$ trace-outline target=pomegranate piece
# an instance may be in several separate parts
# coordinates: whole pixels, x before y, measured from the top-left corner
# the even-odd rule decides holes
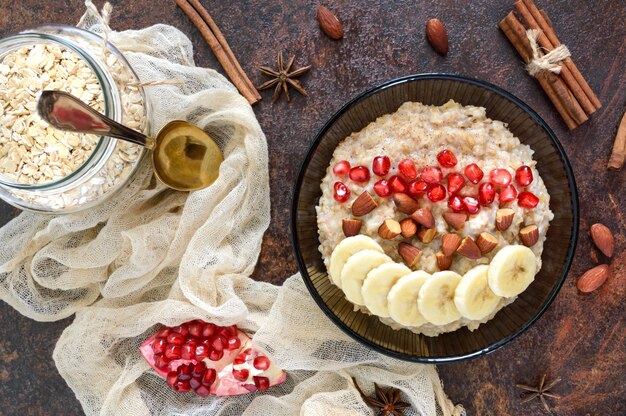
[[[472,215],[478,213],[480,210],[480,206],[479,201],[477,198],[470,196],[467,196],[463,197],[463,202],[465,206],[467,212]]]
[[[444,167],[451,168],[455,166],[458,162],[456,156],[450,151],[446,149],[442,151],[437,155],[437,159],[440,165]]]
[[[465,205],[461,198],[455,195],[451,196],[448,200],[448,206],[452,211],[457,212],[461,212],[465,211]]]
[[[437,202],[443,200],[446,196],[446,192],[445,187],[439,184],[437,184],[432,186],[428,189],[427,194],[428,198],[433,202]]]
[[[451,194],[455,194],[461,190],[465,185],[465,179],[462,175],[458,173],[453,172],[448,174],[447,178],[448,188],[448,192]]]
[[[518,194],[518,205],[524,208],[526,208],[531,209],[536,207],[539,201],[539,198],[530,192],[526,191],[524,191]]]
[[[438,184],[443,178],[443,173],[439,167],[424,167],[421,171],[421,179],[426,182],[430,184]]]
[[[340,182],[335,182],[334,187],[334,194],[333,196],[335,200],[341,203],[342,203],[348,200],[350,196],[350,191],[344,183]],[[207,328],[203,331],[203,333],[208,332]]]
[[[408,184],[408,191],[409,195],[415,198],[417,198],[423,195],[428,189],[428,185],[426,182],[419,180],[415,181],[412,181],[412,182]]]
[[[357,166],[350,169],[349,176],[352,181],[359,183],[365,183],[369,181],[370,179],[370,174],[368,168],[364,166]]]
[[[389,157],[385,156],[378,156],[374,158],[372,165],[372,170],[377,176],[381,177],[386,176],[389,172],[391,164]]]
[[[478,189],[478,199],[481,205],[487,206],[493,203],[495,199],[496,194],[496,190],[494,184],[490,182],[486,182],[481,184]]]
[[[338,176],[344,176],[348,174],[350,170],[351,166],[349,162],[347,160],[343,160],[336,163],[333,168],[333,173]]]
[[[198,321],[192,321],[173,328],[163,327],[141,345],[139,349],[142,355],[159,376],[164,379],[169,387],[178,392],[193,392],[202,397],[213,395],[219,396],[245,394],[254,391],[263,390],[285,381],[286,373],[275,366],[268,357],[258,351],[252,346],[250,338],[235,326],[223,327]],[[184,337],[182,346],[177,344],[180,340],[180,336]]]
[[[414,162],[409,159],[404,159],[399,163],[398,168],[399,170],[404,177],[409,180],[414,180],[418,177],[418,172]]]
[[[525,165],[521,165],[516,171],[515,176],[515,180],[518,185],[522,187],[526,187],[534,180],[532,171],[530,167]]]
[[[391,194],[391,188],[388,181],[385,179],[381,179],[374,184],[373,188],[376,194],[380,197],[385,198],[390,196]]]
[[[407,185],[405,181],[401,177],[394,175],[389,180],[389,184],[391,188],[392,193],[406,193],[407,187]]]
[[[510,202],[516,199],[518,193],[516,189],[513,185],[509,185],[500,190],[499,196],[499,200],[501,203],[505,203]]]
[[[484,175],[483,171],[481,169],[477,164],[473,163],[467,166],[466,166],[464,171],[465,175],[470,182],[474,184],[478,184],[482,179]]]
[[[169,335],[168,334],[167,340],[168,344],[181,345],[185,342],[185,337],[179,333],[175,332],[174,332]]]
[[[490,181],[497,186],[502,187],[509,185],[511,183],[512,177],[510,173],[507,169],[497,168],[492,170],[489,174]]]

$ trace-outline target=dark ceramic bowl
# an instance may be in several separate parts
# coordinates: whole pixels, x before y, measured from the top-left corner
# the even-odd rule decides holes
[[[572,170],[563,149],[547,124],[527,105],[506,91],[484,82],[448,74],[419,74],[391,81],[370,90],[356,97],[335,114],[320,131],[310,149],[302,166],[296,183],[291,214],[292,238],[300,271],[312,296],[328,317],[340,328],[355,339],[379,352],[403,360],[431,363],[450,362],[478,356],[494,350],[506,344],[523,332],[538,319],[554,299],[566,276],[574,254],[578,231],[578,198]],[[537,167],[551,197],[551,208],[555,216],[550,225],[542,257],[544,266],[531,285],[515,302],[499,311],[493,319],[472,332],[464,328],[435,337],[419,335],[406,330],[396,331],[380,322],[376,317],[353,311],[353,305],[345,299],[341,290],[330,283],[320,252],[315,208],[321,195],[320,184],[337,144],[351,133],[360,130],[378,117],[396,111],[405,101],[416,101],[432,105],[440,105],[452,99],[462,104],[486,107],[487,117],[505,122],[514,135],[534,150]]]

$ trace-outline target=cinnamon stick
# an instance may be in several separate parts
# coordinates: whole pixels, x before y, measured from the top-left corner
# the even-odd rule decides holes
[[[626,112],[623,116],[617,132],[612,152],[607,167],[610,169],[620,170],[623,167],[626,160]]]
[[[180,7],[194,25],[200,32],[222,66],[227,75],[238,90],[252,106],[261,100],[261,96],[252,84],[234,56],[219,29],[219,39],[213,28],[217,28],[217,26],[206,10],[196,1],[197,8],[192,5],[191,0],[175,0],[176,4]],[[210,20],[210,24],[206,19],[207,15]],[[199,11],[204,10],[201,16]]]

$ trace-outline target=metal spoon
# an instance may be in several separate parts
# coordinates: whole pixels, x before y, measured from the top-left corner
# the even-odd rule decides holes
[[[53,126],[61,130],[74,132],[108,136],[128,141],[152,150],[152,162],[156,176],[167,186],[176,190],[189,191],[205,188],[216,180],[223,157],[218,145],[201,129],[185,121],[172,121],[165,125],[153,139],[139,132],[124,126],[98,112],[73,95],[60,91],[43,91],[38,101],[37,110],[40,116]]]

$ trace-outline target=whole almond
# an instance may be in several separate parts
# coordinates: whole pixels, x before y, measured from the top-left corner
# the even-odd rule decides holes
[[[488,253],[492,251],[498,244],[498,240],[491,234],[487,232],[483,232],[476,238],[476,243],[480,250],[483,255]]]
[[[429,42],[432,48],[438,53],[445,56],[448,52],[448,36],[447,32],[442,23],[439,19],[434,18],[429,20],[426,25],[426,35]]]
[[[436,260],[439,270],[443,271],[444,270],[448,270],[450,267],[452,263],[452,256],[448,256],[446,255],[442,252],[437,252],[436,255]]]
[[[514,211],[510,208],[501,208],[496,213],[496,228],[500,231],[504,231],[510,227],[512,223],[514,216]]]
[[[354,201],[351,208],[353,215],[359,217],[367,214],[377,207],[378,205],[369,192],[364,192],[358,196]]]
[[[469,237],[464,237],[456,251],[461,255],[474,260],[478,259],[482,256],[481,252],[479,248],[472,238],[468,236]]]
[[[460,236],[456,234],[451,233],[447,233],[442,236],[442,251],[445,256],[452,256],[459,246],[462,240]]]
[[[609,269],[608,265],[604,264],[603,265],[599,265],[591,269],[586,272],[578,279],[577,283],[577,287],[580,292],[584,293],[588,293],[592,292],[601,286],[605,282],[608,277],[609,273]]]
[[[408,195],[404,193],[397,193],[393,195],[393,200],[395,204],[397,209],[402,212],[409,215],[415,211],[419,208],[418,202]]]
[[[519,231],[519,236],[522,242],[525,246],[530,247],[537,243],[539,237],[538,228],[536,225],[530,225],[523,228]]]
[[[422,250],[408,243],[402,242],[398,244],[398,252],[403,259],[405,263],[408,267],[413,267],[419,260],[422,254]]]
[[[401,233],[401,227],[399,222],[393,219],[386,219],[381,225],[378,230],[379,236],[384,239],[393,239]]]
[[[418,229],[417,233],[417,237],[419,238],[422,243],[427,244],[431,242],[434,238],[437,232],[436,228],[427,228],[422,226]]]
[[[344,34],[344,30],[343,26],[337,17],[327,8],[323,6],[318,6],[317,13],[317,18],[319,25],[321,29],[326,35],[332,39],[337,40],[341,39]]]
[[[345,236],[348,237],[354,236],[359,234],[362,226],[362,221],[358,219],[342,219],[342,229]]]
[[[429,208],[421,208],[416,210],[411,214],[411,218],[417,223],[427,228],[435,228],[435,221],[433,216]]]
[[[607,257],[612,257],[614,250],[614,237],[609,228],[599,223],[597,223],[592,225],[590,230],[592,239],[597,248]]]
[[[453,228],[458,230],[463,228],[467,218],[466,214],[460,213],[449,212],[445,212],[442,214],[445,221]]]
[[[416,234],[417,230],[417,224],[410,218],[406,218],[401,221],[400,222],[401,229],[401,233],[404,238],[410,238],[412,237]]]

